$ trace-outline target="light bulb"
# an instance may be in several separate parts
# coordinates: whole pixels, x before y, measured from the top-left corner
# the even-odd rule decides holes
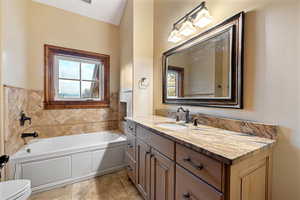
[[[188,20],[184,22],[181,27],[179,31],[180,34],[185,36],[189,36],[195,32],[196,32],[196,29],[190,20]]]
[[[199,27],[202,28],[206,26],[212,22],[212,16],[210,16],[209,11],[208,12],[207,8],[205,8],[201,10],[197,15],[194,21],[194,25]]]
[[[170,42],[176,43],[182,40],[181,36],[179,35],[179,31],[177,29],[173,29],[173,31],[171,32],[169,37],[168,40]]]

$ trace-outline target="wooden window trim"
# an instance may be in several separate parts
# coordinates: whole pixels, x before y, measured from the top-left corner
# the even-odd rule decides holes
[[[178,72],[179,76],[179,83],[178,88],[179,86],[179,90],[178,93],[179,91],[178,97],[183,97],[184,95],[184,68],[182,67],[172,66],[168,66],[168,70],[170,70]]]
[[[77,109],[100,108],[106,108],[110,106],[110,56],[102,54],[85,51],[72,49],[50,45],[45,44],[44,47],[44,109]],[[54,69],[54,56],[59,54],[63,55],[76,56],[84,58],[88,58],[98,60],[104,63],[104,91],[103,100],[99,101],[94,100],[86,101],[74,101],[54,100],[55,93],[54,80],[55,80]]]

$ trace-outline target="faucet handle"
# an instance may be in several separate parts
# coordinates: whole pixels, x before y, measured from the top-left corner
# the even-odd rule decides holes
[[[4,167],[4,166],[9,160],[9,156],[7,155],[2,155],[0,158],[0,169]]]
[[[199,122],[198,124],[198,118],[194,118],[193,121],[193,126],[198,126]]]
[[[26,116],[25,112],[23,111],[21,111],[20,115],[20,119],[19,119],[21,127],[22,126],[24,126],[26,121],[28,120],[30,125],[31,125],[31,118]]]

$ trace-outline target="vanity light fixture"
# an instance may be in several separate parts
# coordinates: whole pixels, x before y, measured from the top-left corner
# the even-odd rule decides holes
[[[175,43],[180,42],[183,38],[183,36],[187,37],[193,34],[197,31],[196,27],[198,27],[202,28],[206,26],[212,22],[212,16],[210,15],[205,2],[202,2],[201,4],[192,10],[173,24],[173,29],[169,36],[168,41],[171,42]]]
[[[170,34],[169,38],[168,39],[169,43],[170,42],[176,43],[182,40],[182,38],[180,34],[179,33],[178,29],[177,29],[175,26]]]
[[[187,19],[182,25],[179,31],[180,34],[184,36],[189,36],[196,32],[197,30],[193,24],[190,20],[191,19]]]
[[[212,22],[212,17],[209,13],[208,9],[205,6],[197,15],[194,21],[194,25],[199,27],[202,28],[206,26]]]

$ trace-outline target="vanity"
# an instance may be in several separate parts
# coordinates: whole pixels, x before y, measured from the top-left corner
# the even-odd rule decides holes
[[[264,138],[202,125],[195,126],[181,122],[177,122],[173,119],[159,116],[150,116],[148,117],[141,117],[127,118],[126,134],[128,138],[128,142],[126,150],[127,170],[129,177],[139,191],[146,200],[270,200],[271,187],[272,149],[276,141],[271,139]]]

